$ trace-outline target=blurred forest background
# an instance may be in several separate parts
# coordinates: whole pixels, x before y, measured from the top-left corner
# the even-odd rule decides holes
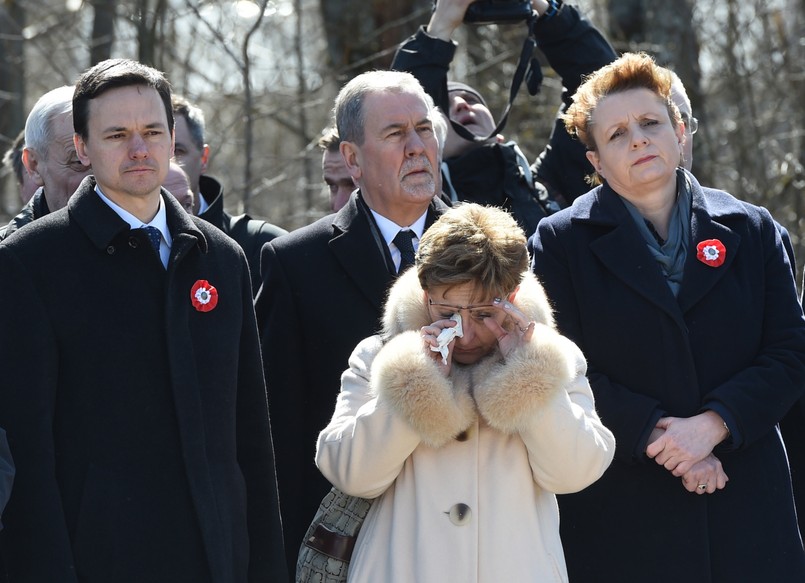
[[[291,230],[307,224],[327,213],[328,199],[321,180],[320,153],[316,142],[329,121],[333,97],[344,82],[361,71],[388,67],[398,44],[430,18],[431,0],[0,0],[0,149],[5,150],[24,125],[29,109],[45,91],[70,83],[89,66],[108,57],[132,57],[165,71],[175,90],[201,106],[207,118],[207,140],[212,149],[210,170],[225,186],[227,209],[234,213],[248,212]],[[694,172],[703,184],[722,188],[745,200],[765,206],[791,233],[801,270],[805,254],[803,135],[805,128],[805,0],[576,0],[576,4],[608,38],[618,52],[643,49],[679,74],[688,90],[700,128],[695,137]],[[452,74],[482,90],[496,118],[503,112],[526,26],[463,26]],[[545,79],[541,93],[534,98],[522,89],[504,133],[517,141],[532,160],[546,143],[560,99],[561,83],[543,60]],[[7,221],[21,207],[13,179],[3,168],[0,221]]]

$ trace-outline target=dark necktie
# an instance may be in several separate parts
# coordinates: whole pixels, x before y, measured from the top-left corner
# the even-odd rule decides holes
[[[161,239],[161,232],[156,227],[150,226],[144,226],[143,229],[146,233],[153,248],[159,254]]]
[[[414,264],[415,256],[412,240],[415,235],[412,230],[400,230],[394,238],[393,241],[401,253],[401,262],[397,273],[402,273],[405,269]]]

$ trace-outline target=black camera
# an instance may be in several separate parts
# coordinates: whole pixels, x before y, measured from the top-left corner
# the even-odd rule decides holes
[[[469,5],[465,14],[464,22],[474,24],[507,24],[526,21],[532,16],[532,6],[530,0],[480,0]]]

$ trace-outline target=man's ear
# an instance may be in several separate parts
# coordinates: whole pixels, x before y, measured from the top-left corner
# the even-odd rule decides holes
[[[36,151],[30,148],[23,148],[22,161],[28,174],[34,183],[39,187],[44,186],[44,183],[38,169],[40,163]]]
[[[360,165],[359,149],[354,143],[346,141],[341,141],[339,148],[348,170],[354,181],[357,181],[362,175],[362,171]]]
[[[86,150],[86,145],[83,139],[80,135],[76,133],[73,137],[74,144],[77,156],[84,166],[91,166],[91,162]]]
[[[208,144],[204,144],[201,155],[201,167],[200,171],[202,175],[207,172],[210,152],[210,148]]]

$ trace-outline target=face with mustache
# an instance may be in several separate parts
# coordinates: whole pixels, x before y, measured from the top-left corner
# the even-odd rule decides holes
[[[423,214],[440,185],[440,173],[438,159],[438,144],[430,117],[437,114],[429,110],[427,103],[416,93],[383,91],[368,94],[364,102],[365,122],[363,143],[342,142],[341,150],[350,173],[361,189],[362,195],[370,208],[401,226],[408,226]]]
[[[90,101],[86,141],[79,136],[75,137],[76,151],[83,164],[92,164],[92,171],[102,192],[115,203],[141,219],[141,213],[158,207],[160,188],[167,174],[173,150],[173,130],[168,126],[167,115],[163,103],[155,89],[144,86],[126,86],[108,90]]]

